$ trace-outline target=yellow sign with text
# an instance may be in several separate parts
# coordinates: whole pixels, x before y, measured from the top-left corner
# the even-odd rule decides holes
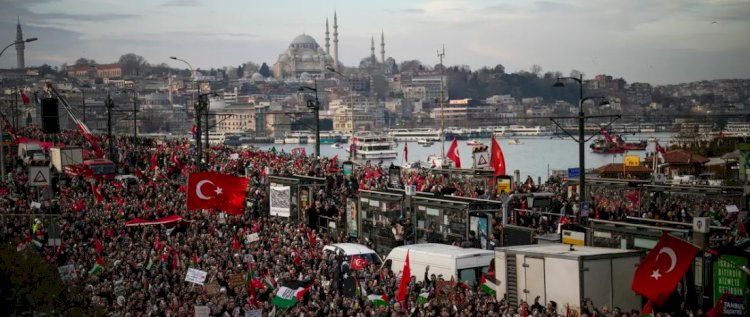
[[[629,155],[624,157],[624,165],[628,167],[636,167],[640,165],[640,157],[637,155]]]

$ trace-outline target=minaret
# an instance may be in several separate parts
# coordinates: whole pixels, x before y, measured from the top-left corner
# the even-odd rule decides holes
[[[326,25],[325,38],[325,42],[326,54],[330,55],[330,46],[329,27],[328,18],[326,18],[326,22],[325,27]]]
[[[384,38],[384,34],[382,30],[381,31],[381,52],[380,50],[381,56],[381,63],[385,64],[385,49]]]
[[[17,53],[17,68],[22,69],[26,68],[25,67],[25,61],[24,56],[25,44],[23,38],[21,26],[20,21],[20,17],[18,17],[17,32],[16,37],[16,41],[15,45]]]
[[[374,36],[371,36],[371,57],[375,62],[376,58],[375,51],[374,40]]]
[[[333,35],[334,37],[333,41],[334,43],[334,57],[333,55],[334,61],[334,68],[338,69],[339,65],[339,61],[338,56],[339,58],[338,51],[338,34],[337,15],[335,10],[334,15],[334,23],[333,27],[334,31]]]

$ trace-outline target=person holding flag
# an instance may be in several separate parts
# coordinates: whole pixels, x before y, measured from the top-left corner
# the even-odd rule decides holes
[[[689,243],[664,233],[659,241],[643,260],[637,268],[632,281],[632,289],[638,294],[650,300],[652,304],[658,307],[664,304],[674,291],[678,284],[692,264],[695,257],[699,249],[695,246]]]

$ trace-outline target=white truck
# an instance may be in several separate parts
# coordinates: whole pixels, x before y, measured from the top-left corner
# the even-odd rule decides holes
[[[506,296],[511,305],[518,307],[521,301],[533,304],[535,299],[539,296],[539,303],[544,304],[554,300],[557,304],[558,314],[565,314],[567,305],[580,317],[581,306],[591,301],[592,305],[599,308],[605,305],[611,310],[616,307],[624,311],[641,310],[641,298],[630,289],[631,282],[641,258],[641,251],[558,244],[539,244],[497,248],[495,260],[497,285],[496,294],[498,301]]]
[[[50,150],[50,159],[52,167],[55,171],[59,173],[63,173],[65,166],[75,165],[79,165],[83,163],[82,148],[78,147],[51,147]]]
[[[31,156],[36,152],[41,153],[42,149],[40,145],[36,143],[31,142],[28,142],[24,143],[19,143],[18,146],[18,155],[21,159],[25,159],[26,157]]]
[[[487,272],[495,255],[493,251],[473,248],[462,248],[450,245],[434,243],[423,243],[397,247],[392,250],[384,261],[384,266],[389,266],[394,273],[398,273],[403,268],[407,252],[409,253],[409,258],[411,275],[416,276],[417,280],[422,280],[427,266],[429,266],[429,273],[438,276],[442,276],[444,280],[454,280],[465,282],[471,286],[477,285],[482,274]]]

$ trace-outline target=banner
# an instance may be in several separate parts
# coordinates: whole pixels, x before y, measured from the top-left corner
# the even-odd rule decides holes
[[[261,240],[258,233],[251,233],[253,234],[246,235],[246,242],[249,243],[250,243]]]
[[[155,220],[147,220],[139,218],[135,218],[129,221],[125,222],[125,226],[138,226],[153,225],[168,224],[180,221],[183,219],[178,215],[172,215],[165,217],[159,218]]]
[[[272,186],[270,189],[270,212],[272,216],[286,217],[290,217],[291,199],[290,190],[290,186]]]
[[[245,317],[262,317],[263,313],[263,309],[256,309],[254,310],[249,310],[245,311]]]
[[[748,295],[746,291],[747,287],[747,278],[741,267],[748,265],[748,259],[742,256],[726,255],[721,255],[718,260],[714,264],[713,271],[714,289],[714,302],[718,301],[725,293],[729,296],[725,299],[724,310],[720,316],[743,316],[742,312],[747,309]]]
[[[190,282],[195,284],[204,285],[207,276],[207,272],[205,271],[200,270],[192,268],[189,268],[186,275],[185,280],[186,282]]]

